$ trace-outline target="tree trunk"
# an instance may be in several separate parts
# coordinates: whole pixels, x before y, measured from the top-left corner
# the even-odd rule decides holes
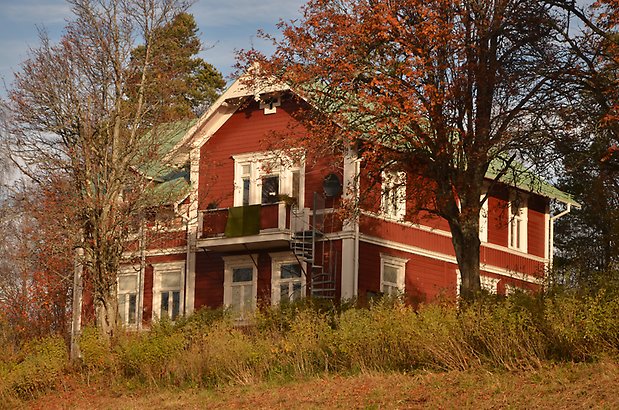
[[[114,336],[116,328],[116,320],[118,312],[116,299],[115,295],[108,295],[100,298],[96,303],[95,311],[96,315],[96,325],[103,337],[109,340]]]
[[[452,240],[460,273],[461,282],[460,287],[460,296],[465,300],[471,300],[475,298],[481,290],[480,275],[480,251],[479,228],[479,213],[475,216],[469,217],[465,217],[466,213],[460,213],[460,223],[454,223],[450,222],[450,228],[452,235]]]

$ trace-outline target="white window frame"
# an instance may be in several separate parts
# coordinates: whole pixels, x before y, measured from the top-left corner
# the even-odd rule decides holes
[[[497,294],[498,290],[498,284],[500,279],[480,274],[480,281],[481,289],[486,291],[492,294]],[[458,268],[456,271],[456,296],[460,297],[461,276]]]
[[[479,238],[481,242],[488,242],[488,235],[489,209],[488,205],[490,197],[487,197],[483,203],[480,209],[479,224]],[[483,200],[486,195],[485,193],[480,196],[480,201]]]
[[[258,271],[256,265],[258,256],[256,253],[251,255],[227,256],[221,257],[224,261],[224,306],[229,308],[232,307],[232,292],[234,284],[233,283],[233,270],[237,268],[252,268],[252,284],[251,288],[252,294],[252,305],[248,309],[244,306],[239,307],[240,316],[243,317],[255,311],[257,304],[257,283]],[[241,297],[241,301],[245,300]]]
[[[519,192],[512,191],[510,194],[510,200],[508,206],[508,248],[527,253],[528,248],[527,238],[528,236],[528,196]],[[518,233],[514,234],[517,236],[512,237],[513,232],[518,223],[520,225],[519,236],[517,237]],[[516,214],[513,210],[514,206],[518,206],[518,210]]]
[[[305,163],[304,155],[299,159],[299,163],[295,165],[289,156],[280,152],[254,152],[252,153],[242,154],[233,156],[234,164],[234,206],[243,206],[243,166],[249,166],[250,171],[249,176],[249,205],[262,204],[262,178],[275,175],[279,175],[279,193],[292,196],[293,192],[293,172],[299,172],[299,198],[296,198],[299,209],[304,207]],[[274,167],[267,167],[269,162],[273,163]]]
[[[117,304],[119,310],[118,312],[123,326],[130,328],[137,328],[141,317],[140,313],[142,309],[142,306],[140,294],[140,268],[137,266],[125,266],[120,269],[117,278]],[[134,292],[130,291],[120,291],[120,277],[135,276],[135,288]],[[131,324],[125,319],[129,317],[129,302],[131,294],[135,294],[136,302],[135,323]],[[125,298],[125,310],[121,316],[120,310],[120,299],[121,297]]]
[[[396,287],[399,293],[404,293],[405,287],[406,264],[408,259],[401,258],[386,254],[380,253],[380,292],[386,295],[391,294],[389,295],[396,296],[387,292],[385,284],[391,288]],[[397,269],[397,283],[387,282],[384,278],[384,270],[385,266],[391,267]]]
[[[381,199],[381,212],[386,218],[400,220],[404,219],[406,212],[406,173],[402,171],[383,171],[381,175],[382,186]]]
[[[281,266],[288,264],[300,264],[302,272],[301,277],[301,298],[305,298],[306,288],[306,280],[304,272],[306,272],[306,264],[303,262],[300,263],[290,252],[283,252],[279,253],[270,253],[271,261],[271,305],[278,305],[281,301],[280,286],[282,282],[281,275]],[[283,281],[292,282],[289,278]]]
[[[165,291],[169,293],[177,289],[163,289],[162,284],[162,274],[167,273],[174,273],[180,275],[180,289],[178,289],[180,293],[179,310],[179,317],[183,315],[184,307],[184,292],[185,284],[184,280],[185,274],[185,261],[174,262],[153,264],[153,291],[152,312],[153,320],[160,320],[161,300],[161,294]],[[170,315],[169,319],[171,320],[171,310],[167,310]]]

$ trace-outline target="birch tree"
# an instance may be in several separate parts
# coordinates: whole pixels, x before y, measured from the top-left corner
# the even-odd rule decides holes
[[[14,155],[19,156],[23,172],[42,187],[62,187],[62,214],[57,216],[73,223],[80,233],[78,241],[71,235],[65,236],[74,248],[83,248],[84,281],[90,284],[94,301],[96,324],[105,336],[112,336],[117,326],[116,280],[128,237],[134,228],[133,224],[148,208],[166,202],[165,198],[154,198],[148,181],[138,171],[167,159],[156,132],[147,133],[148,128],[155,125],[150,114],[168,101],[149,97],[148,90],[153,81],[148,72],[157,40],[154,34],[189,6],[181,0],[69,0],[73,16],[58,44],[53,44],[44,32],[40,34],[40,45],[30,51],[30,57],[22,64],[9,93],[10,127]],[[143,58],[139,64],[131,64],[131,54],[139,44],[143,45]]]

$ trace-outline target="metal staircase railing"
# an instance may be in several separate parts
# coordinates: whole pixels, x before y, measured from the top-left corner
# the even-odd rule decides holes
[[[324,235],[324,198],[315,192],[311,223],[307,220],[301,223],[295,222],[295,228],[291,235],[290,248],[299,260],[307,263],[306,279],[312,298],[334,300],[336,296],[336,280],[337,252],[332,241]],[[293,210],[291,217],[299,220],[305,217],[303,210]]]

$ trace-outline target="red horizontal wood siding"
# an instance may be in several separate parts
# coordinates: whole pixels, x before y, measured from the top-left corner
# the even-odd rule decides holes
[[[457,265],[452,263],[397,250],[383,246],[362,242],[360,243],[358,292],[361,300],[367,300],[368,294],[378,294],[380,290],[380,272],[381,254],[392,256],[408,260],[405,273],[405,299],[410,303],[428,302],[440,298],[452,298],[456,295],[457,277]],[[539,291],[540,285],[521,280],[517,277],[504,276],[482,270],[480,275],[498,279],[497,290],[498,294],[505,294],[505,284],[524,290]]]
[[[361,242],[359,246],[360,251],[359,284],[359,295],[361,299],[367,298],[368,292],[375,293],[380,293],[380,271],[381,253],[399,258],[408,259],[405,275],[405,298],[412,303],[426,302],[434,299],[440,295],[455,296],[456,274],[456,266],[450,263],[405,252],[365,242]]]
[[[199,309],[203,307],[216,308],[223,306],[224,274],[224,262],[220,255],[207,252],[198,252],[196,256],[195,295],[194,304],[194,309]]]
[[[542,197],[535,195],[530,195],[528,202],[528,228],[527,233],[528,253],[541,257],[545,257],[545,238],[546,222],[545,217],[547,201]]]

